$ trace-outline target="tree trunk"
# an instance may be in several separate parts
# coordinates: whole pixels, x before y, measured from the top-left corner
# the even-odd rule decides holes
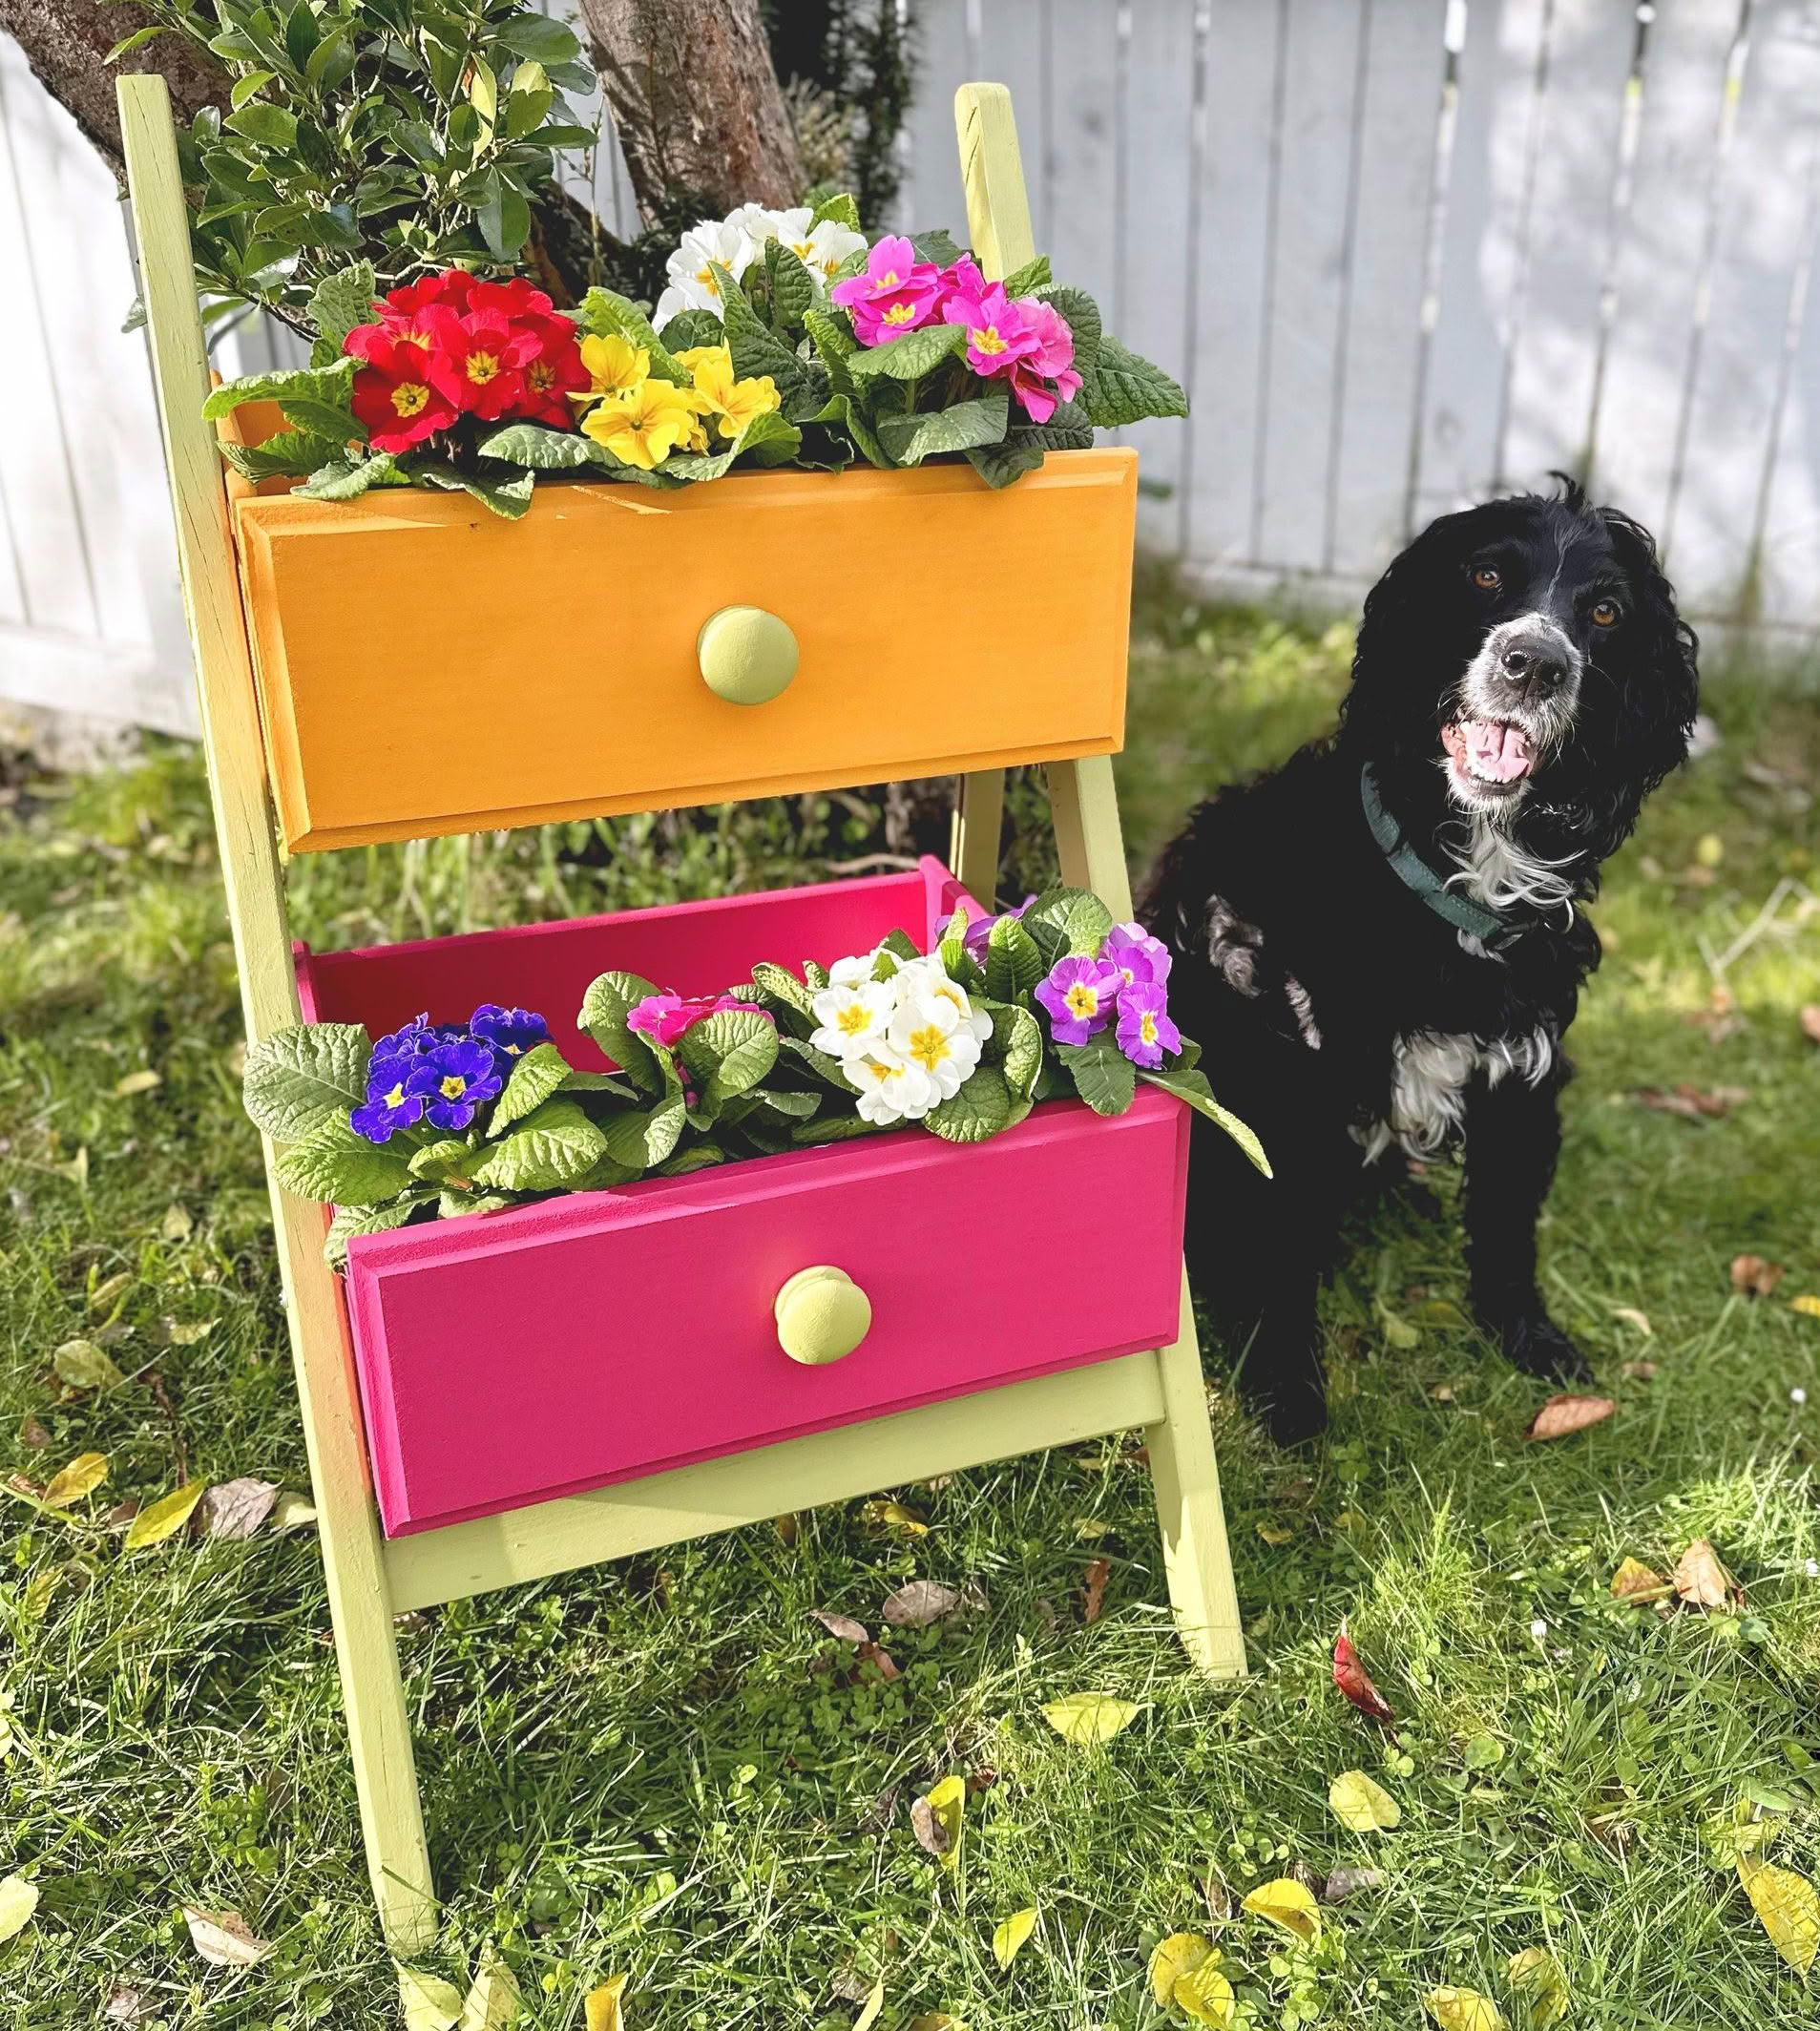
[[[744,200],[784,207],[795,202],[807,182],[755,0],[579,0],[579,18],[613,112],[636,194],[647,220],[657,220],[685,196],[704,211],[723,213]]]
[[[124,176],[115,83],[119,74],[157,72],[167,80],[178,124],[186,125],[202,107],[225,101],[230,80],[209,52],[185,37],[167,31],[110,67],[103,61],[109,49],[150,22],[140,8],[130,4],[99,5],[96,0],[0,0],[0,28],[19,44],[34,75],[72,115],[118,178]]]

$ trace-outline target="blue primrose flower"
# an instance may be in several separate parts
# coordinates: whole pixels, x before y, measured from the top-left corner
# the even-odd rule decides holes
[[[471,1017],[469,1028],[474,1036],[490,1044],[496,1051],[515,1059],[549,1039],[550,1032],[545,1018],[533,1012],[488,1003],[477,1007]]]
[[[499,1095],[503,1082],[492,1048],[477,1038],[467,1038],[441,1043],[405,1074],[407,1094],[422,1094],[428,1100],[427,1118],[433,1126],[446,1130],[463,1130],[471,1123],[478,1106]]]
[[[369,1062],[367,1079],[369,1100],[391,1086],[412,1063],[435,1047],[440,1038],[438,1031],[429,1023],[426,1013],[380,1039],[374,1046]]]
[[[373,1143],[386,1143],[396,1130],[414,1126],[424,1114],[428,1101],[426,1094],[412,1086],[412,1069],[408,1059],[393,1060],[390,1069],[391,1084],[373,1081],[366,1104],[351,1111],[350,1123],[355,1132]]]

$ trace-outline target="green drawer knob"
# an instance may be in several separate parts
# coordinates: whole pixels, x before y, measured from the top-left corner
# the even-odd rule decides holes
[[[713,614],[701,629],[697,645],[699,665],[705,683],[722,701],[738,705],[760,705],[779,696],[791,682],[798,667],[798,644],[792,630],[780,617],[754,606],[727,606]]]
[[[804,1365],[826,1365],[849,1355],[867,1336],[873,1319],[869,1300],[844,1271],[831,1266],[815,1266],[796,1273],[779,1289],[774,1307],[780,1345],[788,1357]]]

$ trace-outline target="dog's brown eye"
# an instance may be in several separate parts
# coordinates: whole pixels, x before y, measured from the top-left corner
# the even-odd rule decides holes
[[[1621,617],[1621,610],[1615,602],[1609,599],[1600,599],[1590,609],[1590,618],[1597,627],[1608,628],[1616,624]]]
[[[1481,566],[1475,569],[1472,575],[1474,584],[1481,590],[1489,592],[1498,590],[1502,583],[1501,574],[1491,566]]]

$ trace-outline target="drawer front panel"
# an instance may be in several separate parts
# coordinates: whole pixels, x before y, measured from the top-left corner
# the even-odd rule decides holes
[[[392,489],[345,504],[245,497],[235,504],[276,799],[286,841],[301,849],[903,778],[1115,750],[1122,743],[1136,458],[1127,449],[1053,453],[1042,470],[995,493],[964,466],[897,473],[754,473],[668,493],[611,483],[544,487],[523,523],[506,524],[463,496]],[[735,705],[710,692],[697,661],[698,632],[722,607],[761,607],[786,621],[801,651],[794,680],[768,703]]]
[[[348,1292],[381,1513],[394,1536],[1172,1341],[1176,1332],[1188,1110],[1148,1090],[1125,1117],[1104,1121],[1072,1102],[1051,1106],[987,1144],[958,1149],[917,1131],[559,1201],[488,1218],[355,1239],[349,1249]],[[779,1347],[773,1299],[790,1275],[819,1263],[843,1268],[870,1298],[873,1325],[857,1351],[824,1368],[793,1363]]]

